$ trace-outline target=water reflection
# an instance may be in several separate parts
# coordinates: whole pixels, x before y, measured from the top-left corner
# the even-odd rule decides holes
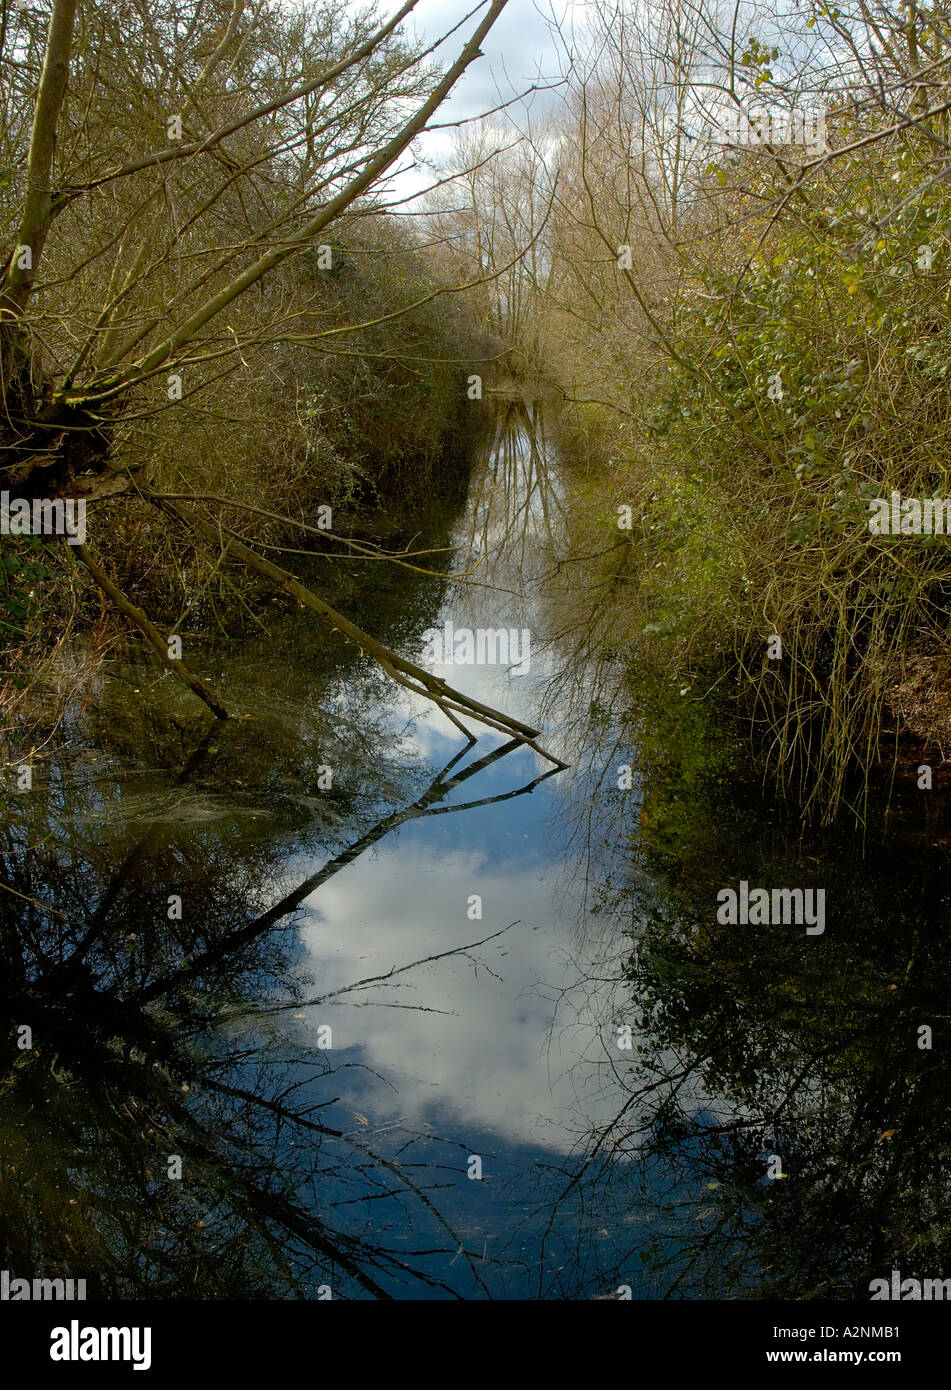
[[[0,939],[3,953],[2,1006],[14,1047],[3,1081],[4,1250],[7,1269],[83,1277],[98,1295],[241,1297],[310,1294],[327,1282],[339,1296],[351,1286],[385,1297],[379,1275],[399,1272],[438,1286],[440,1281],[414,1265],[412,1246],[398,1255],[332,1217],[354,1182],[364,1201],[367,1183],[400,1190],[432,1214],[425,1186],[388,1157],[322,1118],[341,1086],[337,1072],[363,1064],[306,1042],[293,1047],[270,1027],[274,1013],[296,1005],[304,991],[292,918],[299,904],[397,826],[440,812],[465,814],[472,801],[444,807],[439,803],[515,751],[512,742],[461,765],[458,753],[411,804],[390,812],[262,911],[288,866],[275,864],[273,846],[230,848],[197,817],[176,821],[171,793],[118,861],[94,828],[103,826],[102,791],[85,780],[62,784],[62,795],[24,800],[25,821],[4,831],[0,861]],[[179,797],[214,755],[209,733],[174,782]],[[526,794],[551,774],[547,772],[507,791],[474,798],[481,805]],[[320,1200],[308,1200],[319,1175]]]
[[[616,716],[619,684],[584,621],[566,536],[563,495],[537,406],[507,409],[451,541],[471,561],[471,584],[355,566],[340,580],[357,621],[412,657],[431,623],[533,627],[532,672],[454,666],[454,685],[530,720],[545,708],[545,743],[573,765],[560,771],[530,749],[489,732],[468,748],[452,726],[306,618],[276,607],[261,638],[204,643],[202,665],[244,718],[206,733],[206,717],[144,663],[121,661],[38,764],[33,793],[7,796],[0,846],[0,995],[8,1045],[0,1075],[0,1222],[4,1266],[16,1275],[87,1278],[91,1296],[245,1298],[386,1297],[612,1297],[624,1285],[637,1297],[867,1297],[868,1281],[898,1266],[905,1277],[944,1274],[948,1252],[949,1004],[944,964],[949,873],[940,850],[912,834],[917,811],[900,805],[868,853],[845,831],[812,836],[728,761],[729,740],[707,729],[708,754]],[[824,886],[829,927],[821,941],[794,929],[718,927],[715,891],[739,880]],[[551,582],[561,572],[574,590],[576,641]],[[632,767],[631,790],[617,788],[618,764]],[[778,1155],[785,1178],[766,1177],[769,1155]]]

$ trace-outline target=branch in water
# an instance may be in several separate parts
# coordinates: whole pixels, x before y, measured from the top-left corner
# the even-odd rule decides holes
[[[333,608],[290,573],[261,556],[224,528],[217,528],[200,517],[190,517],[179,504],[144,490],[142,495],[161,510],[175,517],[190,531],[196,531],[217,548],[222,549],[263,575],[306,607],[317,613],[327,624],[349,638],[378,662],[397,683],[430,700],[473,742],[474,738],[454,714],[465,714],[487,726],[512,735],[557,766],[563,768],[568,765],[535,743],[539,730],[519,721],[456,690],[445,681],[387,648]]]

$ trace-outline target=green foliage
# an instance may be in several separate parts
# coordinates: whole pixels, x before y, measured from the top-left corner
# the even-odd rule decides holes
[[[615,496],[638,498],[639,527],[630,537],[635,583],[625,586],[626,624],[648,640],[653,657],[677,676],[715,660],[732,677],[772,767],[786,786],[831,816],[856,772],[866,779],[882,759],[881,732],[912,651],[941,654],[948,643],[951,559],[944,537],[875,537],[868,532],[869,502],[896,489],[905,497],[951,496],[947,440],[951,432],[948,195],[942,184],[921,190],[920,151],[896,141],[873,157],[840,161],[777,220],[768,238],[744,217],[749,205],[775,195],[769,161],[752,162],[741,171],[746,192],[729,191],[732,222],[707,264],[684,275],[671,311],[673,360],[660,383],[640,404],[641,432],[635,431],[610,480]],[[766,640],[775,632],[784,640],[784,659],[768,660]]]
[[[52,576],[46,558],[49,546],[37,537],[3,537],[0,546],[0,627],[6,635],[25,635],[27,621],[41,606],[40,592],[42,584]]]

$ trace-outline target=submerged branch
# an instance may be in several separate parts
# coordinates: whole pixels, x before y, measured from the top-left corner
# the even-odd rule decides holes
[[[453,688],[446,681],[394,652],[377,641],[300,582],[294,575],[261,556],[228,531],[198,517],[190,517],[180,505],[159,495],[143,490],[142,495],[163,511],[173,516],[190,531],[196,531],[212,544],[261,574],[317,614],[331,627],[345,635],[382,666],[397,683],[433,702],[472,741],[472,736],[452,713],[468,715],[487,726],[512,735],[558,767],[568,767],[563,761],[545,750],[535,741],[540,731]]]

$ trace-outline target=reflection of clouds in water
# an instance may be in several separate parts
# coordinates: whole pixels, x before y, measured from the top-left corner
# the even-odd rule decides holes
[[[472,480],[466,514],[454,530],[453,543],[462,555],[475,551],[485,557],[472,573],[470,583],[460,582],[450,587],[443,605],[429,626],[441,634],[447,621],[457,629],[516,629],[515,644],[508,664],[434,664],[422,638],[415,649],[403,654],[468,697],[513,717],[537,725],[537,714],[553,672],[553,655],[543,647],[544,634],[539,629],[540,610],[531,588],[553,565],[551,522],[560,510],[557,467],[541,436],[534,435],[540,423],[526,407],[513,402],[499,423],[488,461]],[[392,691],[392,706],[402,717],[419,721],[410,739],[412,747],[437,761],[455,751],[451,724],[425,700],[404,691]],[[470,718],[469,722],[484,747],[493,747],[493,734]],[[546,730],[540,742],[558,757],[560,751]],[[517,672],[523,654],[530,654],[530,671]],[[539,771],[548,768],[544,759],[538,759]]]
[[[442,767],[465,743],[459,731],[443,713],[429,701],[404,690],[399,692],[398,699],[408,718],[413,718],[413,726],[406,736],[406,742],[413,751],[431,762],[434,767]],[[494,743],[486,739],[485,749],[493,747]],[[504,736],[498,735],[498,742],[504,742]]]
[[[546,673],[539,669],[539,661],[533,648],[531,658],[531,672],[526,675],[510,675],[506,667],[474,664],[426,664],[425,668],[464,694],[514,717],[531,722],[533,715],[534,696],[541,695]]]
[[[305,1031],[332,1022],[336,1062],[357,1060],[372,1070],[351,1075],[373,1126],[400,1118],[412,1126],[448,1113],[474,1130],[495,1132],[502,1140],[571,1150],[582,1133],[608,1125],[625,1101],[628,1060],[612,1045],[616,1020],[630,1014],[629,987],[620,981],[618,921],[591,918],[582,932],[584,883],[575,883],[563,833],[554,849],[547,845],[550,817],[566,797],[578,809],[591,801],[591,778],[563,772],[529,798],[416,822],[336,875],[317,891],[302,936],[315,986],[307,994],[327,993],[484,938],[517,920],[519,925],[474,951],[475,960],[459,955],[423,964],[392,980],[308,1011]],[[418,651],[405,653],[468,696],[532,723],[553,666],[517,594],[552,565],[551,523],[558,513],[557,496],[520,419],[511,417],[515,427],[497,438],[493,461],[473,484],[467,516],[455,533],[456,544],[469,540],[488,554],[476,577],[515,595],[474,586],[451,589],[433,627],[532,627],[531,672],[520,677],[492,665],[434,665]],[[428,700],[391,687],[389,707],[406,749],[440,768],[465,747],[459,732]],[[450,799],[476,800],[521,786],[552,766],[537,754],[522,752],[513,764],[483,772]],[[480,743],[458,761],[455,772],[509,738],[471,723]],[[557,755],[568,731],[550,718],[540,743]],[[467,919],[468,895],[482,895],[483,920]]]
[[[603,1057],[597,1026],[582,1019],[550,1036],[554,993],[560,987],[570,919],[560,873],[539,867],[495,866],[483,850],[437,852],[408,844],[352,865],[316,894],[322,924],[303,928],[307,968],[322,993],[482,938],[519,918],[519,925],[473,952],[477,962],[460,956],[423,965],[390,984],[348,998],[372,1001],[370,1008],[341,1004],[318,1006],[310,1012],[311,1026],[332,1022],[335,1049],[360,1048],[360,1059],[396,1086],[376,1087],[374,1125],[400,1115],[421,1124],[434,1104],[510,1141],[544,1143],[554,1148],[570,1149],[579,1131],[579,1103],[589,1124],[605,1121],[617,1110],[617,1093],[601,1095],[596,1074],[572,1069],[580,1056]],[[483,898],[483,921],[467,920],[467,897],[478,892]],[[435,1014],[382,1006],[382,1002],[446,1011]]]

